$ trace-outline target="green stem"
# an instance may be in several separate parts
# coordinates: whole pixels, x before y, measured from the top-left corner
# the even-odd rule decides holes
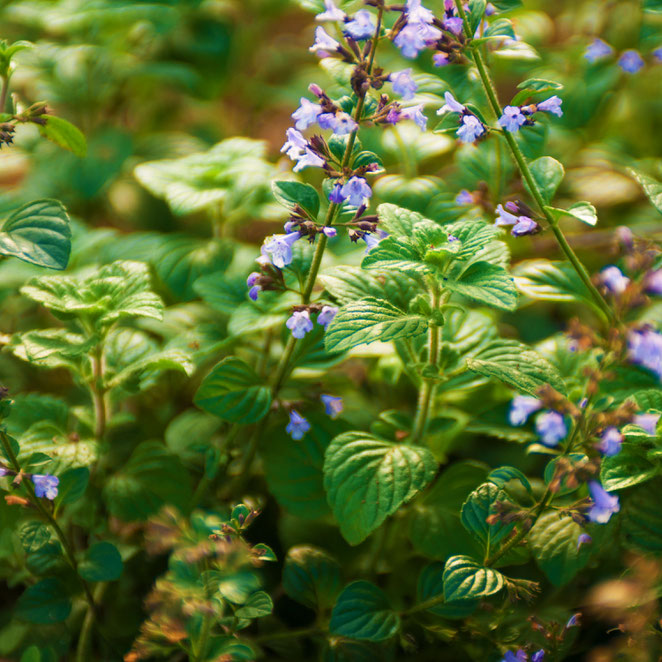
[[[76,662],[86,662],[90,660],[89,651],[95,618],[94,610],[88,606],[84,619],[81,631],[79,637],[76,655]],[[96,605],[100,604],[104,594],[107,589],[109,584],[106,582],[101,582],[96,587],[94,591],[94,599]]]
[[[607,319],[613,323],[617,322],[614,312],[591,281],[588,272],[567,241],[556,220],[548,210],[540,189],[534,178],[528,163],[514,137],[511,133],[504,131],[503,135],[509,147],[513,157],[540,211],[550,226],[561,249],[594,299],[599,309],[605,314]],[[472,49],[472,56],[480,77],[482,85],[492,110],[496,118],[500,117],[502,110],[495,87],[488,71],[482,55],[478,49]],[[455,0],[455,4],[462,19],[466,37],[471,40],[472,36],[465,11],[461,0]]]
[[[0,113],[4,113],[5,111],[8,93],[9,87],[9,76],[2,76],[2,83],[0,91]]]
[[[100,342],[96,347],[92,358],[93,374],[90,388],[92,395],[95,417],[95,439],[101,443],[105,435],[107,422],[107,413],[105,397],[105,391],[103,381],[104,377],[103,362],[103,346]]]

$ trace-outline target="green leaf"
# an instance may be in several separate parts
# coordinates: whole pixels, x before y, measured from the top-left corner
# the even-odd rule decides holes
[[[659,495],[662,488],[662,481],[658,478],[656,481],[634,490],[629,491],[622,496],[620,519],[621,527],[621,533],[627,547],[654,553],[659,555],[662,551],[662,513],[659,502]]]
[[[560,517],[557,511],[547,511],[539,517],[528,535],[528,543],[534,558],[543,572],[555,586],[561,586],[569,582],[588,561],[591,553],[591,545],[582,545],[578,547],[578,539],[583,529],[569,517]]]
[[[410,500],[432,480],[437,468],[437,464],[431,452],[425,448],[392,443],[362,432],[347,432],[336,437],[327,449],[324,464],[324,483],[329,503],[340,526],[341,533],[352,546],[360,543],[388,517],[397,511],[402,504]]]
[[[298,546],[290,549],[286,555],[283,573],[283,588],[286,594],[298,602],[316,610],[323,610],[333,605],[340,590],[341,585],[340,566],[337,561],[321,550],[308,546]]]
[[[642,411],[653,410],[657,410],[662,411],[662,391],[659,389],[649,389],[647,390],[637,391],[633,396],[637,404]]]
[[[503,18],[497,18],[492,22],[484,33],[483,38],[491,39],[496,38],[504,38],[516,39],[512,23],[509,19]],[[473,40],[473,43],[480,40]]]
[[[69,216],[61,203],[55,200],[45,199],[28,203],[12,213],[2,225],[0,232],[0,255],[11,255],[29,263],[58,270],[67,268],[71,249],[71,233]]]
[[[35,521],[30,521],[21,525],[18,531],[18,535],[21,542],[22,546],[26,553],[34,552],[48,543],[51,539],[51,533],[49,529],[44,523]]]
[[[347,426],[338,420],[333,421],[325,415],[314,412],[306,415],[311,427],[302,440],[294,444],[282,425],[264,436],[264,442],[260,446],[260,452],[263,458],[265,475],[269,491],[273,494],[280,506],[295,516],[308,520],[320,519],[330,513],[323,482],[324,454],[331,441],[338,433],[346,430]]]
[[[655,208],[662,214],[662,183],[646,175],[639,171],[632,169],[628,169],[631,174],[642,187],[647,196]]]
[[[38,549],[27,553],[25,561],[29,571],[36,575],[51,575],[59,573],[67,566],[63,556],[63,552],[61,544],[56,540],[52,540],[47,543]]]
[[[400,625],[400,620],[398,615],[392,608],[386,595],[375,585],[366,581],[355,581],[344,588],[333,609],[329,627],[331,634],[342,636],[357,640],[378,641],[383,641],[393,636],[398,632]]]
[[[78,572],[83,579],[90,582],[111,581],[117,580],[121,576],[123,569],[123,563],[120,553],[114,545],[108,542],[99,542],[91,546],[86,552],[78,567]]]
[[[433,562],[424,568],[419,576],[417,588],[417,598],[419,603],[425,602],[429,600],[443,598],[444,592],[443,573],[444,575],[444,564],[440,562]],[[477,608],[479,600],[461,600],[454,602],[448,602],[442,601],[435,605],[428,608],[427,611],[443,618],[456,619],[464,618],[468,616]]]
[[[171,504],[181,509],[188,505],[192,494],[190,478],[179,459],[170,453],[160,442],[148,441],[138,445],[125,465],[116,473],[107,480],[103,493],[109,512],[124,521],[144,520],[159,509],[165,503]]]
[[[409,238],[390,236],[383,239],[363,258],[362,265],[363,269],[384,269],[395,270],[412,275],[429,273],[433,271],[433,267],[423,261],[423,255],[418,247],[413,244]]]
[[[487,476],[487,480],[495,485],[499,488],[503,488],[510,480],[518,480],[525,489],[531,494],[532,490],[530,483],[525,475],[520,470],[515,467],[509,466],[501,466],[491,471]]]
[[[87,487],[89,481],[90,473],[88,467],[76,467],[65,470],[59,477],[58,494],[55,501],[56,504],[68,504],[73,503],[82,497]]]
[[[419,213],[388,203],[378,205],[377,212],[380,219],[380,228],[397,237],[410,237],[413,232],[413,228],[415,224],[426,219]]]
[[[536,352],[527,346],[516,341],[498,340],[491,343],[483,349],[474,357],[467,360],[467,365],[469,369],[485,376],[497,378],[521,392],[536,396],[538,387],[548,384],[561,393],[565,393],[565,386],[560,375],[554,366]]]
[[[57,578],[47,578],[27,588],[17,601],[14,611],[15,618],[32,623],[43,625],[63,622],[67,619],[71,611],[71,602],[67,594],[66,589]]]
[[[513,278],[502,268],[489,263],[480,261],[473,264],[455,279],[451,275],[448,279],[444,278],[443,286],[453,292],[482,303],[504,310],[514,310],[517,305],[517,293]]]
[[[506,524],[499,521],[493,524],[488,524],[487,518],[495,512],[494,507],[496,501],[512,502],[504,491],[492,483],[484,483],[471,493],[463,505],[461,511],[461,521],[467,531],[480,540],[487,555],[503,540],[510,534],[514,527],[514,523]]]
[[[556,92],[562,90],[564,86],[560,83],[542,78],[531,78],[523,81],[517,85],[518,89],[520,90],[511,101],[511,105],[519,105],[534,94],[539,94],[545,92]]]
[[[601,481],[605,490],[609,492],[620,490],[649,481],[661,473],[660,466],[647,459],[646,454],[646,449],[630,443],[624,442],[618,455],[603,458],[600,471]]]
[[[311,219],[316,221],[320,206],[319,195],[316,189],[312,185],[289,180],[277,180],[272,183],[272,190],[277,200],[285,207],[292,211],[297,204],[309,213]]]
[[[236,357],[228,357],[217,364],[205,378],[195,396],[194,401],[196,405],[224,420],[243,424],[256,422],[262,419],[268,411],[271,404],[271,391],[264,383],[251,367]]]
[[[453,556],[446,561],[443,576],[444,594],[446,601],[471,600],[477,598],[490,596],[500,591],[505,585],[504,577],[499,571],[482,566],[472,558],[467,556]]]
[[[350,349],[360,344],[373,342],[378,340],[387,341],[415,336],[425,332],[428,326],[427,319],[419,315],[407,314],[390,303],[386,300],[373,297],[368,297],[361,300],[349,303],[340,308],[334,319],[327,328],[325,336],[325,344],[327,351],[340,351]]]
[[[42,115],[41,118],[45,121],[45,125],[40,125],[39,130],[42,135],[59,146],[72,152],[78,157],[83,158],[87,155],[87,145],[85,137],[79,129],[65,119],[50,115]]]
[[[508,11],[510,10],[519,7],[523,4],[521,0],[494,0],[490,3],[500,12]]]
[[[263,591],[259,591],[250,596],[247,602],[244,603],[243,606],[236,610],[235,616],[239,618],[245,618],[250,619],[259,618],[271,614],[273,607],[273,603],[269,595]]]
[[[86,339],[83,335],[70,332],[62,328],[31,331],[13,337],[10,346],[12,353],[19,358],[36,365],[50,368],[78,366],[87,354],[96,344],[96,339],[92,338]]]
[[[161,320],[164,308],[163,300],[150,290],[150,275],[148,266],[144,263],[131,261],[118,261],[103,267],[84,279],[68,276],[53,277],[49,276],[34,279],[20,289],[24,295],[43,305],[63,319],[69,319],[73,316],[84,316],[103,326],[108,326],[120,319],[131,317],[145,317]]]
[[[549,204],[553,198],[564,176],[564,168],[558,161],[548,156],[544,156],[537,159],[530,164],[531,172],[545,202]]]
[[[205,152],[195,153],[178,159],[155,161],[141,164],[133,171],[138,181],[154,195],[165,199],[175,214],[184,215],[210,208],[221,208],[227,213],[232,212],[236,219],[252,210],[258,209],[272,199],[270,183],[275,170],[265,159],[266,142],[242,137],[224,140]]]
[[[524,295],[536,300],[569,301],[579,301],[586,304],[595,305],[590,294],[572,266],[565,262],[557,262],[545,260],[527,260],[518,264],[514,271],[514,278],[517,289]]]
[[[484,19],[486,6],[486,0],[470,0],[469,7],[469,13],[468,17],[471,34],[474,34],[482,20]]]
[[[596,208],[591,204],[587,202],[579,202],[572,205],[567,209],[562,209],[551,207],[545,207],[556,219],[566,216],[569,216],[578,220],[591,226],[595,226],[598,220]]]
[[[450,556],[460,554],[478,554],[481,550],[474,537],[467,533],[460,521],[460,508],[470,493],[485,480],[487,473],[487,466],[471,461],[464,461],[453,464],[444,470],[431,488],[426,491],[412,506],[409,521],[409,538],[418,552],[428,557],[444,560]]]

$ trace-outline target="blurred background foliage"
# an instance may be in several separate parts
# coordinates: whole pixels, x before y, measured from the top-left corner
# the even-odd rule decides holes
[[[0,38],[32,40],[36,48],[19,54],[12,90],[23,107],[40,100],[82,129],[88,140],[88,156],[82,159],[41,140],[34,126],[19,126],[14,147],[0,150],[0,216],[29,200],[50,196],[64,201],[75,223],[70,273],[123,258],[151,263],[157,291],[169,305],[163,322],[141,322],[139,329],[160,347],[185,349],[197,368],[208,368],[250,330],[281,327],[283,315],[262,316],[269,293],[257,304],[247,303],[245,279],[264,235],[279,231],[284,216],[274,205],[269,182],[292,169],[279,153],[292,112],[311,81],[337,95],[341,87],[331,70],[323,71],[308,50],[313,39],[312,0],[201,0],[154,2],[107,0],[0,0]],[[626,225],[642,237],[661,238],[660,217],[626,169],[632,166],[662,178],[662,64],[650,64],[636,75],[625,74],[612,59],[589,64],[582,56],[587,45],[598,35],[618,49],[655,49],[662,25],[662,13],[642,14],[636,0],[528,0],[511,14],[518,34],[531,49],[503,49],[493,64],[501,99],[512,98],[522,78],[550,78],[563,84],[564,118],[540,122],[529,134],[528,153],[553,155],[567,170],[558,206],[583,198],[598,207],[598,228],[567,221],[569,239],[592,271],[610,262],[615,226]],[[466,147],[441,134],[403,126],[365,130],[364,146],[384,156],[385,174],[376,179],[374,202],[396,202],[438,220],[454,220],[464,212],[453,202],[460,189],[479,190],[482,181],[498,192],[510,190],[516,174],[496,140]],[[113,443],[109,464],[125,462],[139,441],[162,438],[183,465],[201,472],[206,456],[182,440],[193,425],[203,441],[218,439],[219,422],[192,408],[192,399],[204,371],[199,369],[190,380],[175,372],[153,382],[140,399],[126,399],[111,432]],[[357,389],[350,400],[348,416],[356,426],[368,428],[377,400],[381,409],[401,407],[397,368],[390,354],[371,364],[347,362],[343,376],[329,376],[329,383],[366,385],[366,370],[372,370],[371,391]],[[53,325],[51,317],[17,292],[30,277],[44,273],[22,262],[0,261],[1,343],[14,332]],[[284,514],[279,521],[280,539],[275,532],[274,501],[268,501],[256,535],[272,544],[279,557],[293,543],[322,543],[342,559],[347,549],[334,528]],[[87,402],[64,370],[41,371],[4,352],[0,356],[0,377],[13,393],[35,390],[56,395],[69,392],[74,405]],[[109,628],[130,643],[141,620],[139,597],[146,594],[165,562],[149,560],[147,571],[125,573]],[[501,318],[524,341],[535,342],[561,330],[574,304],[549,302]],[[496,445],[466,433],[460,455],[503,463],[522,455],[521,445]],[[450,66],[438,71],[423,57],[416,65],[422,94],[439,92],[444,79],[461,89],[466,70]],[[508,240],[516,262],[537,256],[560,257],[550,236]],[[8,655],[27,633],[3,614],[0,655]],[[358,263],[361,251],[340,242],[332,244],[329,262]],[[16,515],[1,501],[2,559],[13,558],[6,532]],[[3,572],[9,598],[20,593],[21,569],[7,563]],[[387,70],[404,66],[393,46],[385,45],[379,63]],[[242,353],[258,356],[262,348],[254,336],[242,341]],[[278,614],[298,623],[297,608],[290,602]],[[463,408],[484,407],[484,392],[479,390]],[[79,512],[73,516],[82,526],[94,521],[94,514]],[[273,493],[279,493],[277,470],[266,476]],[[302,178],[318,185],[317,174],[304,172]],[[184,502],[193,488],[183,479]],[[217,288],[217,273],[224,272],[224,288]],[[61,425],[74,433],[79,423]],[[118,536],[128,524],[116,522]],[[283,459],[272,451],[274,467]],[[430,129],[438,120],[430,111]]]

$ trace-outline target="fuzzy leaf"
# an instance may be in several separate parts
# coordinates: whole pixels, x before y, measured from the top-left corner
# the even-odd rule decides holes
[[[446,561],[443,576],[444,594],[446,601],[467,600],[493,595],[502,589],[505,583],[503,575],[498,571],[481,565],[472,558],[467,556],[453,556]]]
[[[84,158],[87,153],[87,145],[85,137],[81,131],[74,125],[64,119],[50,115],[44,115],[45,125],[39,127],[40,134],[59,146],[72,152],[79,157]]]
[[[545,202],[549,204],[553,198],[564,176],[565,171],[562,165],[556,160],[548,156],[544,156],[537,159],[530,164],[531,172]]]
[[[443,286],[453,292],[482,303],[504,310],[514,310],[517,305],[517,294],[513,278],[502,268],[486,262],[476,262],[455,279],[453,276],[443,280]]]
[[[308,546],[298,546],[290,549],[286,557],[283,572],[283,588],[286,594],[295,600],[313,609],[323,610],[333,605],[340,590],[341,583],[340,566],[337,561],[321,550]]]

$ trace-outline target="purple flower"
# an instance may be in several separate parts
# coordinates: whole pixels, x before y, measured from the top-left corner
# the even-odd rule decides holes
[[[344,30],[350,37],[356,41],[364,40],[372,37],[375,31],[375,25],[372,20],[370,12],[366,10],[360,10],[355,15],[353,19],[344,25]]]
[[[657,63],[662,63],[662,47],[655,48],[652,52],[653,57],[659,62]]]
[[[625,276],[618,267],[612,265],[605,268],[600,272],[600,280],[607,290],[613,294],[622,294],[626,289],[630,281],[630,279]]]
[[[518,106],[506,106],[501,117],[499,118],[498,123],[503,129],[508,131],[515,134],[526,121],[526,117],[522,113]]]
[[[261,291],[261,286],[256,284],[256,280],[260,277],[260,273],[256,272],[252,272],[247,279],[247,285],[250,289],[249,290],[249,296],[253,301],[257,301],[259,291]]]
[[[345,198],[342,194],[342,184],[336,183],[332,190],[329,194],[328,198],[331,203],[337,204],[341,204]]]
[[[662,295],[662,269],[659,269],[652,271],[647,274],[644,281],[645,285],[645,291],[650,294],[658,295]]]
[[[323,167],[326,162],[308,147],[297,159],[297,163],[293,168],[293,172],[298,172],[307,167]]]
[[[619,430],[615,427],[611,426],[604,430],[601,436],[601,440],[597,447],[606,457],[617,455],[620,451],[623,440],[623,436]]]
[[[300,415],[296,410],[291,410],[290,415],[290,420],[286,428],[286,432],[295,440],[301,440],[306,433],[310,430],[310,425],[307,420]]]
[[[662,380],[662,335],[659,333],[649,328],[631,330],[628,336],[628,343],[629,357],[632,362],[642,366],[654,372]]]
[[[306,310],[301,311],[294,311],[291,316],[286,322],[286,326],[291,330],[294,338],[301,339],[305,336],[305,334],[313,330],[313,324],[310,318],[310,313]]]
[[[337,418],[343,410],[343,402],[341,397],[331,396],[333,395],[322,394],[320,398],[325,407],[325,413],[333,419]]]
[[[633,423],[641,428],[650,435],[656,435],[657,424],[660,418],[660,414],[652,413],[646,413],[644,414],[639,414],[634,416]]]
[[[449,64],[450,61],[447,53],[438,52],[433,55],[433,62],[434,66],[439,67],[443,67]]]
[[[535,234],[539,228],[538,224],[530,218],[525,216],[519,216],[517,222],[511,231],[511,235],[517,237]]]
[[[523,425],[531,414],[539,410],[542,406],[542,402],[538,399],[531,396],[517,395],[512,399],[509,415],[509,421],[511,425],[516,426]]]
[[[618,64],[624,72],[632,74],[636,73],[644,67],[645,63],[643,59],[636,50],[631,49],[623,52],[618,61]]]
[[[563,117],[563,112],[561,109],[562,100],[557,96],[555,95],[537,104],[537,110],[539,111],[548,112],[559,117]]]
[[[491,3],[487,3],[485,11],[485,15],[489,17],[490,16],[494,15],[497,11],[495,6]]]
[[[322,26],[318,26],[315,31],[315,42],[309,49],[311,52],[318,53],[336,52],[340,48],[340,43],[331,37]]]
[[[603,524],[608,522],[612,514],[620,510],[619,500],[617,496],[612,495],[605,490],[598,481],[589,481],[588,485],[593,504],[587,514],[588,519],[593,522]]]
[[[587,48],[583,56],[590,62],[603,58],[613,53],[612,47],[602,40],[597,37]]]
[[[321,22],[326,21],[343,21],[345,17],[345,13],[338,8],[334,3],[333,0],[324,0],[324,4],[326,11],[315,16],[316,20]]]
[[[348,204],[355,207],[359,207],[367,203],[372,194],[372,190],[364,178],[353,176],[342,186],[341,193]]]
[[[444,95],[445,103],[437,112],[438,115],[448,112],[465,113],[466,107],[459,103],[450,92],[446,91]]]
[[[583,533],[578,536],[577,545],[577,549],[578,549],[584,544],[588,544],[592,543],[592,539],[591,536],[585,533]]]
[[[531,655],[531,662],[540,662],[544,659],[545,651],[542,649],[540,649]]]
[[[361,237],[367,245],[365,252],[367,254],[374,248],[378,245],[380,241],[383,237],[378,234],[365,232]],[[385,232],[384,236],[387,236]]]
[[[5,467],[0,465],[0,477],[4,477],[11,474],[9,473],[11,473],[9,469]]]
[[[349,134],[356,130],[359,127],[352,117],[347,112],[338,112],[335,116],[335,124],[333,127],[334,134],[341,136]]]
[[[441,31],[434,27],[425,23],[417,23],[409,22],[396,36],[394,43],[400,50],[403,56],[412,59],[416,57],[421,50],[425,49],[428,45],[433,43],[441,37]]]
[[[462,33],[463,29],[463,20],[459,17],[451,17],[443,20],[443,25],[444,29],[448,30],[456,36],[458,36]]]
[[[333,227],[327,226],[323,226],[322,231],[322,232],[326,237],[331,238],[337,236],[337,229]]]
[[[472,194],[467,189],[463,189],[455,198],[456,204],[461,205],[470,205],[474,203],[474,199]]]
[[[540,437],[543,444],[549,447],[555,447],[567,434],[567,427],[563,415],[555,411],[546,411],[538,416],[536,420],[536,430]]]
[[[392,84],[394,93],[400,95],[405,100],[409,100],[413,98],[418,87],[411,75],[413,69],[409,68],[391,74],[389,78]]]
[[[580,623],[580,621],[581,613],[575,613],[577,614],[573,614],[566,624],[565,628],[568,629],[572,627],[578,627]],[[583,534],[581,535],[585,535],[587,534]]]
[[[328,306],[324,305],[322,309],[318,316],[317,321],[320,325],[326,328],[329,323],[333,320],[338,311],[338,307]]]
[[[462,142],[468,143],[472,143],[485,132],[485,129],[481,122],[474,115],[463,115],[460,127],[457,131],[456,134]]]
[[[501,661],[502,662],[527,662],[527,657],[526,652],[522,649],[520,649],[515,652],[507,651]]]
[[[418,23],[431,24],[434,19],[434,14],[429,10],[421,5],[421,0],[407,0],[406,4],[407,18],[408,23]]]
[[[292,160],[297,162],[292,171],[297,172],[308,166],[321,167],[325,164],[324,160],[311,150],[307,142],[301,133],[293,128],[289,128],[286,132],[287,141],[285,142],[280,151],[288,156]]]
[[[270,254],[270,258],[273,265],[281,269],[290,264],[293,258],[292,251],[292,246],[301,236],[297,231],[286,235],[272,235],[269,239],[263,246],[266,253]]]
[[[295,121],[295,128],[299,130],[304,130],[316,122],[322,110],[321,105],[313,103],[304,97],[300,98],[300,106],[291,116]]]
[[[58,494],[59,479],[55,476],[46,474],[45,475],[37,474],[33,474],[31,478],[34,485],[35,493],[36,497],[44,497],[50,500],[54,500]]]
[[[427,126],[427,118],[422,111],[423,107],[423,103],[418,105],[403,109],[400,114],[402,119],[406,119],[413,120],[418,127],[423,131],[425,131]]]
[[[497,214],[497,218],[495,220],[495,225],[502,227],[503,226],[515,225],[518,221],[518,217],[505,209],[503,205],[499,204],[496,209]]]

